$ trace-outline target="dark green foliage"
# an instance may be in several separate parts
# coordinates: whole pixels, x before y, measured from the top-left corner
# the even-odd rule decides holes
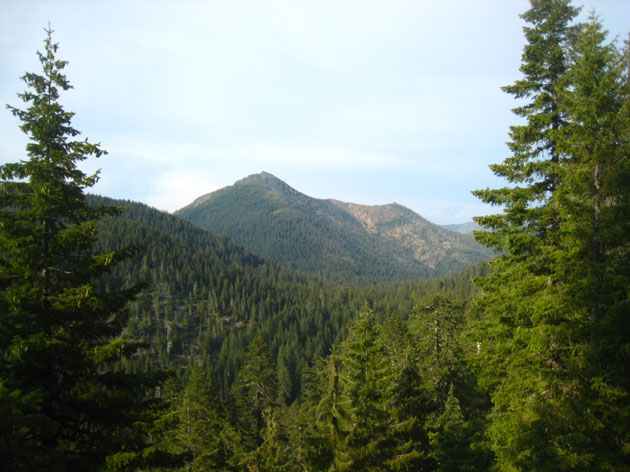
[[[261,337],[257,336],[252,341],[247,351],[243,365],[234,388],[238,416],[243,435],[254,447],[259,447],[265,439],[267,434],[271,434],[267,429],[266,419],[271,421],[274,417],[270,410],[276,405],[277,391],[277,379],[274,362],[267,346]]]
[[[280,401],[289,404],[300,396],[303,370],[318,356],[325,356],[345,335],[349,321],[354,318],[367,299],[382,318],[388,313],[409,314],[418,299],[428,293],[439,292],[466,300],[474,291],[471,277],[487,273],[487,265],[480,264],[446,278],[392,284],[383,286],[353,287],[321,282],[315,278],[292,273],[251,254],[228,241],[171,215],[131,202],[116,202],[128,206],[122,214],[103,223],[99,228],[98,247],[105,251],[131,244],[144,244],[143,254],[121,264],[103,281],[102,287],[117,288],[126,281],[148,280],[152,286],[130,306],[132,316],[127,328],[127,334],[143,338],[151,343],[151,348],[125,364],[127,369],[144,370],[147,365],[165,368],[184,369],[191,357],[212,366],[212,376],[223,401],[227,398],[244,360],[247,345],[259,334],[268,346],[277,369]],[[93,205],[113,201],[97,197],[89,197]]]
[[[299,414],[302,427],[291,435],[292,443],[302,452],[295,462],[308,470],[457,470],[478,471],[488,470],[493,458],[483,438],[484,419],[489,407],[486,397],[479,392],[463,359],[464,355],[473,355],[462,338],[466,323],[463,309],[450,308],[458,317],[450,331],[455,340],[444,344],[440,358],[426,359],[421,346],[426,337],[432,338],[433,329],[426,330],[419,314],[407,323],[395,315],[380,323],[372,310],[365,306],[351,326],[348,336],[334,352],[314,368],[315,377],[309,377]],[[445,311],[445,306],[456,308],[457,304],[436,295],[428,300],[441,301],[437,310]],[[451,387],[436,389],[436,377],[454,380]],[[435,320],[434,311],[429,311],[425,320]],[[467,399],[461,407],[455,394]],[[460,360],[455,364],[449,360],[455,356],[457,351]]]
[[[622,56],[614,46],[604,44],[605,36],[594,17],[586,26],[570,23],[578,11],[566,1],[534,1],[523,17],[528,23],[522,69],[525,77],[505,90],[527,102],[514,110],[527,124],[512,127],[510,147],[514,155],[492,169],[514,185],[505,188],[475,192],[487,203],[504,205],[504,213],[476,220],[490,231],[476,233],[479,241],[503,251],[490,277],[478,281],[482,294],[477,300],[479,318],[478,333],[482,348],[478,359],[482,382],[491,392],[494,405],[489,432],[497,458],[497,470],[623,470],[629,460],[627,418],[630,413],[627,354],[630,338],[623,319],[627,316],[628,284],[628,186],[619,181],[628,177],[628,79],[622,67]]]
[[[57,46],[52,41],[52,31],[48,28],[44,52],[38,53],[43,70],[42,75],[27,73],[23,78],[29,90],[19,96],[28,106],[25,110],[8,107],[22,122],[21,128],[31,139],[26,148],[28,160],[0,166],[0,355],[0,401],[4,414],[0,450],[3,466],[10,470],[94,470],[101,468],[124,470],[155,459],[159,452],[145,440],[162,402],[152,396],[161,374],[133,375],[114,370],[115,363],[135,352],[139,344],[127,339],[116,339],[127,324],[126,304],[134,298],[141,286],[128,286],[117,291],[103,291],[93,282],[133,252],[129,248],[105,252],[93,252],[97,219],[106,214],[114,214],[118,210],[103,207],[89,208],[82,191],[96,182],[98,175],[86,176],[76,164],[91,156],[99,157],[104,154],[98,145],[72,139],[80,133],[71,126],[72,113],[66,112],[58,101],[60,92],[71,88],[62,71],[67,62],[56,59]]]
[[[8,470],[118,470],[178,466],[182,470],[288,471],[488,471],[627,470],[630,459],[630,328],[628,322],[630,275],[630,116],[629,53],[609,44],[595,16],[587,24],[573,25],[577,10],[564,0],[532,0],[528,13],[521,80],[504,89],[522,101],[514,111],[524,121],[510,130],[512,156],[491,168],[509,182],[506,187],[475,192],[483,201],[503,207],[505,212],[477,219],[485,229],[476,238],[502,254],[491,265],[481,264],[444,278],[363,286],[355,283],[420,275],[392,249],[391,234],[408,227],[409,213],[400,206],[366,207],[308,198],[265,173],[235,184],[249,208],[242,209],[228,188],[206,198],[220,201],[217,212],[231,211],[238,235],[288,256],[285,263],[302,258],[311,276],[291,271],[179,218],[128,201],[124,212],[110,209],[114,201],[82,194],[96,179],[78,171],[75,162],[104,152],[85,141],[71,141],[77,133],[57,101],[57,88],[68,89],[48,33],[43,76],[28,73],[24,78],[33,91],[20,96],[32,106],[25,111],[11,108],[32,140],[27,149],[30,160],[0,167],[0,416],[0,457]],[[241,220],[263,214],[269,217],[245,235]],[[435,264],[438,274],[454,268],[459,263],[445,258]],[[351,226],[358,231],[339,246],[339,237]],[[161,368],[177,373],[161,386]],[[353,254],[349,265],[338,265],[340,254]],[[202,200],[188,210],[211,208]],[[148,280],[149,288],[139,294],[140,280]],[[144,245],[142,253],[128,248]]]
[[[225,235],[254,253],[268,258],[288,268],[346,283],[373,283],[436,277],[463,269],[482,260],[491,258],[493,254],[474,242],[470,236],[454,233],[432,224],[410,210],[396,204],[369,207],[330,200],[314,199],[298,192],[270,174],[262,173],[248,177],[231,186],[201,197],[190,205],[178,211],[177,215],[214,232]]]
[[[451,386],[442,412],[432,424],[434,431],[430,433],[432,453],[439,465],[439,470],[444,472],[449,471],[455,472],[469,470],[480,470],[473,468],[469,468],[468,460],[470,455],[470,431],[465,428],[465,421],[460,406],[459,401],[455,395],[453,386]]]
[[[291,462],[290,445],[284,431],[276,412],[268,406],[262,413],[264,428],[261,432],[261,444],[253,451],[246,456],[241,463],[246,466],[247,472],[264,472],[269,471],[288,472],[296,469],[295,464]]]
[[[344,454],[348,457],[340,470],[384,470],[387,461],[392,455],[392,446],[387,434],[390,423],[390,416],[384,398],[387,385],[391,380],[391,373],[386,364],[387,360],[377,342],[380,328],[373,313],[368,307],[364,307],[351,328],[348,338],[342,344],[340,360],[344,367],[340,378],[343,388],[350,400],[351,422],[344,440]]]
[[[430,438],[430,456],[437,465],[437,470],[483,471],[488,469],[493,459],[484,436],[485,419],[490,407],[489,398],[477,387],[477,380],[470,370],[468,358],[477,360],[479,347],[474,339],[469,339],[469,314],[462,303],[441,295],[435,294],[421,300],[409,321],[409,333],[418,352],[418,370],[424,381],[423,385],[427,392],[426,410],[429,415],[424,426]]]
[[[204,371],[200,366],[193,364],[189,370],[189,377],[185,387],[172,398],[173,410],[163,419],[167,424],[166,432],[164,436],[165,446],[171,452],[180,456],[185,460],[183,470],[192,471],[226,470],[233,453],[232,449],[237,442],[237,435],[226,419],[213,384]]]
[[[417,315],[412,319],[413,329],[419,340],[417,348],[425,366],[426,376],[430,378],[437,393],[444,396],[452,383],[461,372],[463,363],[462,329],[464,318],[464,306],[442,295],[433,295],[432,297],[422,300],[416,308]]]
[[[627,321],[630,280],[630,242],[628,220],[630,209],[630,189],[628,185],[630,146],[630,105],[627,49],[622,54],[614,45],[605,43],[606,35],[597,17],[591,16],[589,22],[583,25],[572,50],[572,68],[567,80],[572,85],[563,98],[571,123],[562,142],[570,159],[561,170],[563,188],[558,191],[562,222],[559,228],[559,249],[557,255],[557,277],[563,284],[563,301],[576,319],[574,349],[580,354],[579,365],[575,366],[580,389],[578,405],[590,405],[589,415],[583,415],[579,424],[583,432],[584,454],[589,454],[603,471],[623,467],[630,461],[630,432],[627,427],[630,416],[630,332]]]
[[[317,470],[425,470],[433,462],[428,456],[428,438],[424,428],[426,418],[432,407],[418,370],[418,359],[415,355],[412,341],[403,322],[396,318],[391,319],[385,326],[380,325],[371,309],[364,307],[351,328],[348,338],[342,344],[338,353],[332,354],[319,369],[318,401],[310,403],[317,429],[312,435],[320,438],[320,443],[311,439],[310,446],[319,445],[311,465],[315,465]]]
[[[151,347],[118,365],[130,371],[143,371],[158,366],[184,371],[191,360],[202,361],[215,381],[219,397],[219,417],[224,421],[221,435],[225,470],[264,467],[268,452],[275,458],[271,462],[291,470],[325,470],[345,449],[346,425],[339,428],[339,444],[335,452],[326,423],[324,396],[330,377],[322,370],[321,386],[306,375],[318,356],[323,356],[346,337],[347,326],[356,316],[365,300],[369,300],[378,318],[383,320],[392,311],[407,317],[417,300],[436,290],[466,300],[474,291],[470,277],[488,272],[484,264],[447,278],[363,288],[327,284],[282,270],[221,238],[174,217],[128,201],[127,208],[120,216],[106,220],[100,227],[97,246],[103,250],[112,250],[132,243],[145,245],[143,253],[115,268],[102,282],[102,288],[114,289],[129,281],[147,278],[152,286],[130,305],[132,316],[125,333],[145,339]],[[388,354],[388,359],[396,359],[398,380],[391,383],[383,397],[389,399],[384,409],[392,411],[387,421],[401,425],[388,440],[400,454],[399,469],[404,470],[422,462],[429,464],[428,439],[424,424],[428,409],[437,408],[427,394],[417,358],[408,351]],[[206,460],[220,461],[213,452],[208,457],[191,445],[208,442],[208,450],[218,451],[213,438],[202,433],[204,423],[189,422],[191,435],[198,427],[197,441],[189,441],[190,450],[182,438],[181,406],[184,398],[181,393],[170,397],[174,410],[160,421],[164,438],[160,444],[173,454],[184,454],[192,468]],[[265,371],[272,372],[266,378],[274,393],[260,408],[248,409],[247,390],[245,380]],[[249,368],[248,351],[255,351],[262,339],[268,347],[264,369]],[[384,352],[397,345],[397,324],[387,323],[388,341],[379,341]],[[91,205],[112,201],[90,196]],[[210,471],[220,462],[205,462]],[[403,344],[408,347],[415,342],[408,338]],[[207,431],[215,431],[212,419]],[[291,409],[282,408],[282,404],[292,404]]]
[[[314,416],[314,422],[325,449],[326,453],[324,457],[325,463],[330,463],[341,470],[349,461],[348,453],[345,447],[345,439],[351,427],[351,400],[344,390],[340,380],[337,355],[331,354],[326,361],[324,365],[320,367],[318,371],[320,390],[317,403],[311,406]]]

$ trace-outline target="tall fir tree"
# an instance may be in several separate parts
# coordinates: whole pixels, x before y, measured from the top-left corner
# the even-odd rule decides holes
[[[107,467],[118,470],[134,467],[156,456],[156,449],[145,442],[159,401],[152,396],[160,375],[137,376],[114,370],[114,363],[138,349],[138,344],[119,338],[127,322],[126,303],[138,293],[140,285],[109,293],[100,293],[94,282],[114,265],[131,254],[131,249],[99,254],[93,254],[97,221],[103,214],[116,214],[115,208],[88,208],[83,191],[97,181],[98,175],[87,176],[76,165],[90,156],[98,157],[106,153],[98,146],[76,138],[80,133],[70,124],[73,113],[65,111],[59,101],[59,93],[72,88],[63,73],[66,61],[59,60],[50,27],[46,31],[44,53],[38,53],[42,74],[28,73],[22,78],[29,88],[19,96],[28,106],[24,109],[7,106],[21,122],[21,130],[30,137],[26,149],[28,159],[0,166],[0,401],[4,413],[0,449],[3,465],[9,470],[94,470]]]
[[[627,310],[627,235],[618,230],[627,224],[616,222],[610,215],[627,214],[628,188],[618,185],[620,176],[627,175],[627,118],[623,116],[623,82],[618,65],[619,60],[593,26],[573,25],[577,10],[566,0],[531,0],[531,9],[522,16],[528,24],[522,65],[523,79],[504,89],[526,103],[513,110],[526,124],[512,127],[510,147],[513,154],[501,164],[491,166],[495,173],[511,182],[509,187],[474,192],[485,202],[505,207],[501,214],[475,219],[488,230],[476,234],[478,241],[502,251],[491,276],[477,280],[482,292],[478,298],[480,353],[477,358],[482,381],[491,392],[494,406],[489,433],[500,471],[614,470],[627,460],[627,435],[618,418],[627,418],[628,385],[622,377],[627,371],[628,329],[609,331],[614,326],[622,326]],[[621,416],[613,420],[612,410]]]
[[[435,294],[426,298],[414,308],[415,313],[409,323],[419,354],[420,373],[424,378],[429,399],[426,403],[430,408],[425,427],[430,437],[430,455],[437,465],[436,470],[484,471],[488,469],[492,461],[492,455],[484,443],[485,420],[489,407],[488,396],[481,392],[474,376],[466,364],[465,358],[475,352],[475,345],[466,341],[464,333],[467,329],[467,318],[463,304],[454,301],[442,295]]]
[[[351,423],[343,443],[345,450],[341,450],[350,460],[338,470],[385,470],[393,445],[386,433],[389,423],[390,416],[383,398],[392,374],[387,368],[386,359],[378,342],[378,337],[381,329],[372,310],[366,305],[361,310],[358,317],[352,324],[347,338],[341,345],[340,359],[343,365],[340,377],[340,381],[350,401],[351,413]]]
[[[591,470],[620,470],[630,462],[630,330],[628,326],[630,274],[630,186],[630,119],[628,94],[627,57],[612,43],[608,43],[600,21],[594,13],[584,24],[572,50],[571,70],[568,77],[570,86],[561,99],[571,122],[562,141],[569,160],[561,170],[564,184],[559,194],[562,222],[559,233],[561,248],[557,260],[557,278],[562,281],[562,304],[573,313],[577,321],[574,349],[580,353],[580,362],[574,369],[578,378],[581,397],[577,406],[582,412],[584,437],[582,454],[595,458],[589,466]]]
[[[477,233],[476,238],[481,242],[500,251],[507,251],[512,258],[525,264],[527,269],[536,274],[544,274],[549,268],[550,261],[545,246],[553,245],[554,231],[558,224],[558,216],[553,196],[559,185],[558,167],[563,157],[557,141],[567,123],[566,112],[560,105],[560,96],[567,85],[566,78],[569,65],[567,50],[576,33],[576,27],[571,24],[580,10],[570,6],[570,0],[531,0],[531,8],[521,16],[529,24],[523,29],[527,42],[523,52],[521,70],[523,78],[502,89],[522,102],[512,111],[525,122],[511,127],[508,145],[513,154],[502,163],[490,165],[494,174],[505,179],[512,185],[504,188],[480,190],[472,192],[486,203],[504,206],[504,213],[475,219],[479,224],[494,231]]]
[[[251,342],[245,358],[245,362],[233,389],[237,410],[237,422],[240,426],[245,447],[250,450],[257,449],[264,441],[266,430],[264,411],[277,405],[277,399],[278,383],[275,365],[268,347],[262,337],[256,336]],[[266,417],[272,418],[271,414]]]
[[[267,407],[262,414],[265,427],[262,433],[262,442],[255,450],[251,452],[243,459],[242,463],[246,468],[248,472],[264,472],[268,471],[287,472],[296,470],[296,465],[291,461],[290,446],[283,426],[280,422],[277,414],[271,407]]]
[[[318,373],[320,385],[323,385],[320,400],[314,409],[315,423],[325,448],[320,448],[319,456],[324,456],[323,463],[330,463],[330,470],[344,470],[350,463],[350,458],[345,443],[347,435],[351,428],[352,409],[350,399],[345,393],[339,378],[337,353],[332,352],[326,360],[325,366],[321,367]],[[323,471],[329,467],[322,467]],[[325,449],[322,454],[321,449]]]
[[[358,471],[422,470],[433,462],[427,456],[428,441],[424,426],[427,410],[428,396],[421,384],[421,379],[417,369],[417,358],[404,324],[397,318],[391,318],[385,327],[377,323],[374,312],[365,305],[351,326],[348,337],[341,345],[339,360],[342,365],[337,382],[331,382],[320,404],[318,417],[320,424],[328,422],[328,429],[333,451],[332,470]]]
[[[191,472],[196,471],[227,470],[235,434],[224,418],[213,383],[201,366],[194,364],[189,367],[189,378],[183,390],[175,402],[175,407],[169,420],[174,424],[167,431],[166,440],[170,449],[175,453],[185,458],[184,470]]]
[[[481,381],[491,390],[494,407],[489,431],[499,470],[562,470],[566,468],[562,443],[567,434],[566,392],[570,390],[570,379],[566,374],[567,334],[564,328],[569,321],[563,312],[556,310],[557,282],[553,277],[553,257],[559,221],[556,193],[560,185],[558,169],[563,157],[558,146],[559,134],[567,124],[566,113],[560,108],[560,96],[566,81],[568,67],[567,48],[576,30],[570,24],[578,12],[565,0],[531,0],[530,9],[521,16],[528,25],[524,30],[527,41],[523,51],[521,71],[525,77],[504,89],[522,102],[513,112],[524,120],[524,124],[511,127],[509,146],[513,154],[501,164],[491,165],[493,172],[511,183],[508,187],[473,192],[485,202],[503,206],[503,213],[475,219],[479,224],[490,230],[474,234],[478,241],[503,252],[494,263],[494,274],[477,282],[483,292],[476,302],[482,316],[479,334],[482,350],[477,360],[481,368]]]
[[[391,470],[433,470],[435,465],[430,453],[427,429],[427,420],[436,405],[427,386],[428,381],[421,375],[420,360],[422,354],[418,348],[418,344],[406,324],[396,315],[389,317],[382,325],[378,341],[383,353],[388,371],[384,376],[388,383],[381,400],[385,408],[389,413],[387,435],[392,442],[392,453],[386,461],[386,469]]]

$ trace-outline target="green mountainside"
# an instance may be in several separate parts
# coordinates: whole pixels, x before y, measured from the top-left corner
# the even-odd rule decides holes
[[[472,192],[501,213],[474,218],[482,228],[474,237],[499,254],[491,263],[469,264],[488,255],[465,243],[471,239],[435,226],[401,205],[366,206],[307,197],[269,174],[255,175],[199,199],[179,214],[208,227],[214,221],[223,237],[182,218],[141,205],[83,194],[99,177],[85,175],[76,164],[106,152],[79,135],[57,97],[69,88],[49,24],[44,53],[38,53],[44,74],[26,73],[25,110],[8,106],[29,138],[28,160],[0,165],[0,455],[4,470],[21,471],[381,471],[627,471],[630,460],[630,144],[630,51],[610,44],[595,14],[585,23],[573,24],[580,11],[565,0],[531,0],[531,8],[521,16],[526,23],[521,79],[503,89],[520,101],[508,144],[513,155],[490,168],[509,185]],[[437,278],[418,279],[462,267],[467,269]]]
[[[102,281],[102,289],[116,289],[138,281],[146,281],[150,286],[130,305],[131,317],[125,336],[146,341],[150,347],[123,366],[128,369],[143,370],[162,368],[180,371],[193,360],[212,366],[211,373],[222,396],[227,394],[243,363],[243,356],[252,339],[259,335],[267,343],[274,359],[285,373],[284,384],[286,402],[293,400],[301,389],[302,372],[318,356],[326,356],[345,335],[348,326],[366,302],[383,315],[397,313],[406,318],[421,297],[440,292],[461,300],[468,299],[473,291],[471,276],[486,271],[485,265],[479,265],[445,278],[362,287],[321,282],[318,278],[292,271],[252,254],[222,236],[218,236],[177,217],[139,203],[115,201],[101,197],[89,196],[90,205],[119,205],[127,207],[120,216],[102,221],[99,226],[97,250],[104,252],[130,246],[142,246],[137,256],[120,264]]]
[[[397,204],[369,206],[312,198],[297,191],[273,175],[264,172],[243,179],[230,186],[200,197],[176,213],[180,217],[219,234],[225,235],[254,253],[268,258],[286,267],[331,279],[367,283],[437,277],[459,270],[492,257],[492,253],[475,242],[468,236],[451,232],[431,223],[407,208]]]

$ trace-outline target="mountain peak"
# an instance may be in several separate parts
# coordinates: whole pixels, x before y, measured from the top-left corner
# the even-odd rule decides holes
[[[261,185],[283,195],[296,196],[301,196],[302,194],[272,174],[264,171],[260,173],[250,175],[236,182],[234,186],[254,184]]]
[[[274,187],[279,186],[288,186],[286,183],[272,174],[265,171],[256,174],[252,174],[237,181],[236,181],[234,185],[243,184],[254,183],[258,183],[263,184],[266,186]]]
[[[268,172],[251,175],[200,199],[179,211],[178,215],[210,230],[229,237],[255,254],[267,257],[280,264],[306,272],[346,281],[389,281],[441,276],[492,256],[468,237],[447,231],[429,222],[411,210],[397,203],[368,206],[331,200],[313,198],[299,192]]]

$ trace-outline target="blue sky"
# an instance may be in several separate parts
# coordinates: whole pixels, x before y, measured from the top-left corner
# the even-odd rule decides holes
[[[507,130],[517,120],[509,111],[516,103],[499,89],[517,79],[523,40],[520,14],[528,8],[527,0],[454,0],[186,1],[104,1],[0,0],[0,103],[22,106],[15,93],[24,91],[23,72],[40,70],[35,51],[42,48],[45,27],[50,21],[60,46],[59,57],[71,61],[65,72],[75,88],[61,97],[66,109],[76,113],[73,123],[90,141],[100,142],[110,155],[84,164],[87,171],[101,169],[101,180],[91,191],[109,196],[137,200],[171,212],[194,199],[264,169],[307,195],[365,204],[401,203],[438,224],[465,222],[474,216],[494,212],[471,195],[471,190],[502,185],[487,167],[507,157]],[[584,15],[594,7],[612,36],[626,39],[630,9],[629,0],[588,0],[575,5],[584,5]],[[19,131],[17,119],[4,109],[0,113],[0,163],[24,160],[26,137]]]

